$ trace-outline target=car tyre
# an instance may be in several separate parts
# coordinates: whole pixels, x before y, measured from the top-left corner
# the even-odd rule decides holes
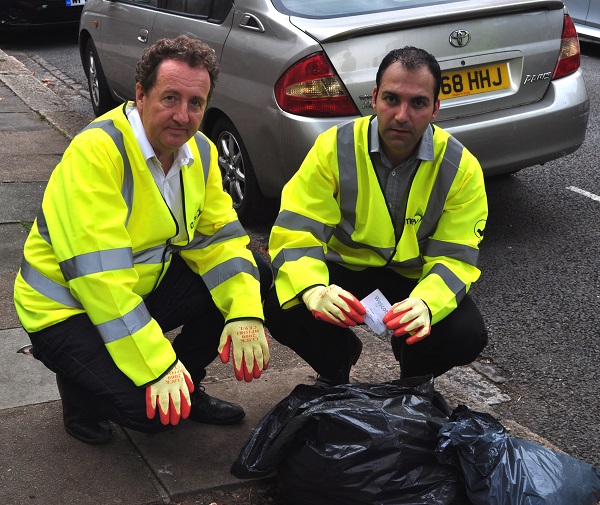
[[[274,218],[274,202],[265,198],[260,190],[254,170],[247,151],[239,133],[229,119],[221,118],[215,122],[210,137],[217,147],[219,167],[221,171],[224,189],[232,198],[233,206],[237,213],[241,223],[246,226],[251,225],[263,224],[270,218]]]
[[[88,80],[88,86],[93,110],[96,116],[100,116],[118,105],[118,102],[114,100],[110,92],[102,67],[98,54],[92,39],[89,39],[86,44],[86,65],[85,69]]]

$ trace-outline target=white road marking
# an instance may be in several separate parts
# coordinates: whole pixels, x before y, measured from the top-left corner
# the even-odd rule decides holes
[[[600,196],[594,194],[579,188],[572,186],[570,186],[565,189],[567,189],[585,196],[591,199],[596,201],[600,201]]]

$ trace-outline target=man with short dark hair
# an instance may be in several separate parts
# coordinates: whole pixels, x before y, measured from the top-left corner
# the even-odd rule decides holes
[[[472,154],[442,128],[431,124],[438,114],[441,73],[437,59],[422,49],[407,47],[389,52],[378,69],[371,103],[376,114],[336,126],[320,135],[301,166],[283,190],[280,212],[270,234],[269,249],[275,273],[275,285],[265,300],[266,321],[272,337],[293,349],[317,371],[321,383],[338,384],[349,382],[350,369],[358,361],[363,343],[350,328],[363,322],[366,309],[360,301],[378,288],[392,305],[382,320],[392,333],[391,344],[403,377],[432,374],[437,376],[458,365],[472,362],[487,344],[487,335],[481,314],[467,293],[481,273],[477,267],[478,249],[487,217],[487,202],[481,166]]]
[[[233,424],[245,417],[242,407],[210,397],[200,385],[206,367],[219,354],[224,363],[232,356],[236,378],[247,381],[259,377],[269,363],[269,349],[264,330],[261,297],[272,283],[272,275],[267,263],[248,249],[249,239],[236,217],[229,195],[223,191],[215,146],[198,130],[218,74],[218,63],[211,47],[186,35],[174,39],[161,39],[146,51],[136,69],[135,102],[125,103],[97,119],[75,137],[50,177],[39,214],[26,241],[22,266],[15,281],[15,304],[20,320],[31,338],[34,356],[56,373],[66,432],[84,442],[94,444],[109,442],[113,434],[108,420],[133,429],[153,434],[188,417],[202,423]],[[172,343],[164,335],[180,326],[181,330]]]

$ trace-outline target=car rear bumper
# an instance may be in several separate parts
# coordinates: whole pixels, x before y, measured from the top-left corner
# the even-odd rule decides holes
[[[38,26],[63,25],[65,24],[70,25],[77,26],[80,19],[83,6],[67,7],[61,3],[53,3],[49,2],[41,5],[22,6],[17,3],[10,5],[0,6],[0,28],[22,28]]]
[[[447,130],[463,143],[479,160],[486,176],[491,176],[514,172],[523,168],[545,163],[576,151],[584,141],[589,117],[589,100],[581,70],[571,75],[551,82],[543,99],[538,102],[515,109],[502,110],[486,114],[486,117],[466,118],[459,121],[438,122],[439,126]],[[493,137],[485,132],[488,129],[495,132]]]

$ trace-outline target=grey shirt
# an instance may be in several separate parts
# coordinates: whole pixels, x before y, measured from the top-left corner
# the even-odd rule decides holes
[[[431,125],[426,129],[416,150],[409,159],[394,167],[382,150],[378,130],[378,120],[375,116],[370,125],[370,155],[381,187],[385,197],[395,231],[395,237],[398,242],[403,226],[408,196],[412,181],[421,161],[434,161],[433,130]]]

